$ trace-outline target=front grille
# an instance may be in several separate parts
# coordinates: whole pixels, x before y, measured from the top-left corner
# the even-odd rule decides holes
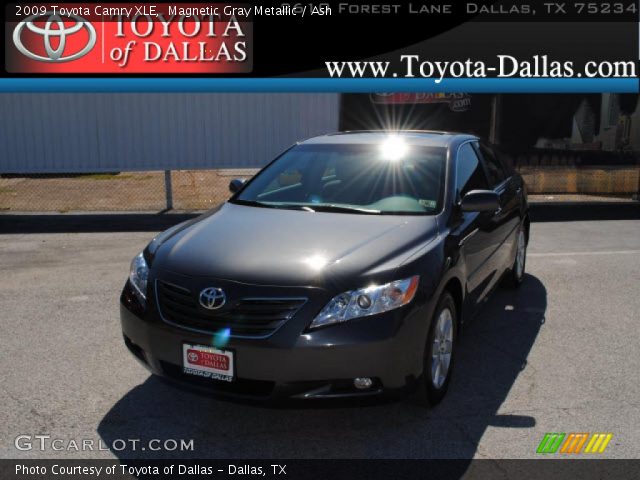
[[[197,298],[198,293],[194,293],[187,288],[162,281],[156,281],[157,298],[161,316],[166,321],[187,328],[214,333],[226,328],[230,329],[230,336],[263,337],[270,335],[294,315],[307,300],[303,298],[245,298],[234,301],[227,298],[227,304],[219,310],[208,310],[201,307]]]
[[[205,389],[215,394],[227,395],[245,397],[269,397],[272,393],[276,383],[269,381],[252,380],[237,378],[230,382],[223,381],[200,377],[183,373],[182,367],[167,362],[161,361],[160,363],[164,374],[173,379],[201,389]]]

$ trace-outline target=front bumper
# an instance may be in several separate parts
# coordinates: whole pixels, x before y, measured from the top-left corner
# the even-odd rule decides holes
[[[308,332],[302,329],[295,336],[285,328],[264,339],[230,338],[224,349],[234,351],[236,377],[232,383],[187,375],[182,372],[182,347],[184,343],[211,345],[214,336],[196,332],[165,323],[154,308],[143,311],[126,285],[122,295],[120,313],[125,344],[138,360],[153,373],[188,387],[218,395],[256,399],[297,398],[302,399],[371,396],[401,391],[411,388],[422,373],[422,356],[432,307],[428,301],[421,305],[415,299],[412,304],[394,311]],[[368,377],[374,380],[372,387],[361,391],[354,387],[353,380],[358,377]]]

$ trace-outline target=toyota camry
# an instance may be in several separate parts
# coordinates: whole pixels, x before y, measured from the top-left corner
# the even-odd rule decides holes
[[[131,263],[130,275],[121,296],[121,322],[126,346],[149,371],[184,386],[230,396],[259,399],[289,398],[310,399],[368,396],[418,390],[426,403],[437,404],[446,393],[456,363],[458,335],[498,284],[520,285],[524,277],[529,220],[525,186],[520,175],[501,162],[491,147],[474,136],[441,132],[401,131],[397,132],[348,132],[321,136],[298,143],[276,158],[249,181],[238,179],[230,182],[231,198],[217,208],[157,235]]]

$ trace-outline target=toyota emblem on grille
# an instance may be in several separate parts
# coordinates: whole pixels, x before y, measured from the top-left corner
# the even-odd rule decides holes
[[[210,287],[201,291],[199,297],[199,302],[202,307],[209,310],[213,310],[221,308],[226,302],[226,296],[223,290],[219,288]]]

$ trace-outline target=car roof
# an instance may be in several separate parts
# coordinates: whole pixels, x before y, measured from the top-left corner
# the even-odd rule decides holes
[[[469,140],[478,140],[478,137],[472,135],[452,132],[438,131],[414,130],[386,131],[380,130],[371,130],[367,131],[348,131],[329,134],[308,139],[298,143],[303,145],[322,144],[374,144],[385,140],[390,135],[401,137],[407,144],[424,146],[445,147],[453,146]]]

